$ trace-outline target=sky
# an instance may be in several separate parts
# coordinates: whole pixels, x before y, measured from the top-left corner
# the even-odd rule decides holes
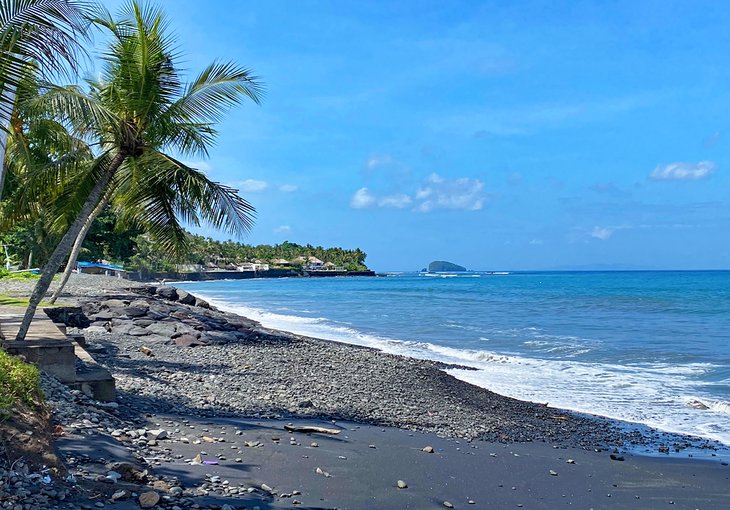
[[[188,161],[217,181],[234,186],[258,210],[255,228],[243,241],[251,244],[284,242],[360,249],[368,253],[367,264],[377,271],[419,270],[433,260],[449,260],[475,270],[516,270],[614,268],[661,269],[730,269],[730,2],[615,1],[484,2],[474,1],[310,1],[168,0],[157,3],[167,12],[185,58],[182,65],[190,79],[212,60],[230,60],[250,68],[265,83],[266,95],[260,106],[249,102],[234,110],[219,127],[219,139],[206,161]],[[194,231],[222,240],[228,237],[205,227]],[[105,4],[113,13],[121,2],[106,0]]]

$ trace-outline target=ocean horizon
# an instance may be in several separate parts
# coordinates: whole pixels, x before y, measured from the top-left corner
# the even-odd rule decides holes
[[[260,321],[264,326],[309,336],[375,348],[392,353],[478,369],[447,368],[447,372],[460,379],[507,396],[653,427],[661,430],[713,439],[730,446],[730,271],[724,270],[590,270],[582,271],[526,271],[443,273],[390,272],[387,277],[293,278],[200,282],[174,284],[208,300],[217,307]]]

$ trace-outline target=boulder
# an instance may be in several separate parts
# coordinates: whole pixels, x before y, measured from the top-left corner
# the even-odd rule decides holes
[[[100,305],[105,308],[123,308],[127,306],[127,301],[126,301],[119,299],[109,299],[107,300],[101,301]]]
[[[162,336],[169,338],[173,336],[176,332],[175,324],[169,323],[165,323],[157,322],[152,324],[146,328],[149,333]]]
[[[139,308],[147,309],[151,306],[150,305],[146,300],[142,299],[136,299],[131,302],[129,306]]]
[[[145,328],[137,326],[132,326],[127,332],[127,334],[134,336],[145,336],[150,334],[150,332]]]
[[[181,289],[177,289],[178,301],[183,304],[190,305],[195,305],[196,301],[196,297]]]
[[[192,335],[188,334],[184,334],[174,339],[175,345],[179,347],[192,347],[208,345],[204,341],[199,339]]]
[[[147,312],[147,308],[129,306],[124,308],[123,309],[123,313],[129,317],[140,317],[145,316]]]
[[[193,304],[197,307],[206,309],[210,309],[211,305],[207,302],[201,299],[197,298],[195,298],[195,303]]]
[[[101,311],[96,314],[92,315],[91,318],[92,319],[96,321],[105,321],[110,320],[117,317],[118,314],[115,313],[109,310],[104,310],[106,311]]]
[[[177,288],[176,290],[174,287],[168,286],[161,286],[156,289],[156,294],[161,297],[168,300],[172,301],[176,301],[178,298]]]

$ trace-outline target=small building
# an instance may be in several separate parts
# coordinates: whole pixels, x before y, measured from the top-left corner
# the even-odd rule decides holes
[[[115,276],[119,278],[128,278],[128,272],[120,265],[107,263],[85,262],[76,262],[77,273],[94,274],[101,274],[109,276]]]
[[[282,258],[276,258],[271,260],[271,263],[276,266],[290,266],[291,264],[292,263],[287,260]]]

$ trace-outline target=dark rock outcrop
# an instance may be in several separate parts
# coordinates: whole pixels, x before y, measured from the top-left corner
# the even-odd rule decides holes
[[[434,261],[429,264],[428,269],[429,272],[463,272],[468,270],[464,267],[450,262],[445,261]]]

